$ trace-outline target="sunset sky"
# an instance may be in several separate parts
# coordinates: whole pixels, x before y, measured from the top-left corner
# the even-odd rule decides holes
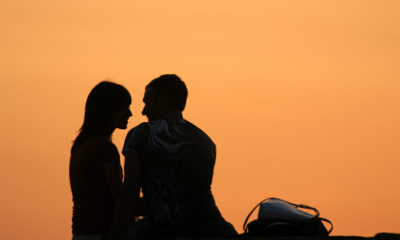
[[[379,232],[400,232],[400,1],[394,0],[300,0],[200,0],[115,1],[87,0],[0,0],[0,100],[1,122],[0,157],[2,165],[0,169],[0,219],[1,239],[62,239],[71,239],[72,195],[69,187],[68,170],[71,143],[82,123],[86,97],[95,84],[106,79],[122,84],[131,92],[133,99],[129,129],[146,120],[141,114],[144,88],[149,81],[164,73],[175,73],[185,81],[190,91],[184,117],[204,130],[217,144],[217,158],[212,189],[218,206],[225,218],[241,232],[244,219],[255,204],[264,198],[273,196],[317,207],[323,217],[330,219],[334,225],[333,235],[354,235],[371,236]],[[113,139],[120,151],[128,130],[117,130]]]

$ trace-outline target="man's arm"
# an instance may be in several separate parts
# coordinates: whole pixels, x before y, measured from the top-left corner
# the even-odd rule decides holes
[[[135,217],[139,204],[140,187],[141,183],[140,178],[141,180],[140,157],[137,152],[125,152],[125,162],[124,173],[125,171],[124,181],[122,187],[122,191],[120,200],[116,210],[114,221],[111,229],[109,239],[112,240],[118,240],[122,238],[126,233],[130,225],[135,222]]]

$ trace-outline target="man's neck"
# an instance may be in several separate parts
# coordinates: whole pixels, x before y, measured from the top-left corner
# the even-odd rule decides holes
[[[159,118],[162,119],[181,119],[183,118],[182,111],[174,110],[161,115]]]

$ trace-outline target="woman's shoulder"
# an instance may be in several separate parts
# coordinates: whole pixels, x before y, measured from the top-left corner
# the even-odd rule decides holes
[[[96,162],[109,161],[119,161],[119,153],[117,148],[111,141],[111,140],[104,137],[99,137],[90,137],[84,140],[81,145],[76,148],[74,152],[71,153],[71,161],[75,159],[74,161],[82,162],[83,163],[92,164]]]
[[[90,151],[109,152],[113,152],[117,151],[118,152],[117,148],[115,145],[109,138],[101,136],[92,136],[94,137],[89,137],[82,143],[80,147],[81,151]]]

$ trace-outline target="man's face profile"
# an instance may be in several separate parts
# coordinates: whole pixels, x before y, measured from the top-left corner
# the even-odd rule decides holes
[[[161,112],[160,105],[156,98],[153,96],[152,91],[148,88],[146,88],[145,93],[143,100],[143,101],[145,105],[142,111],[142,115],[145,115],[148,119],[148,121],[152,121],[155,120],[160,117]]]

